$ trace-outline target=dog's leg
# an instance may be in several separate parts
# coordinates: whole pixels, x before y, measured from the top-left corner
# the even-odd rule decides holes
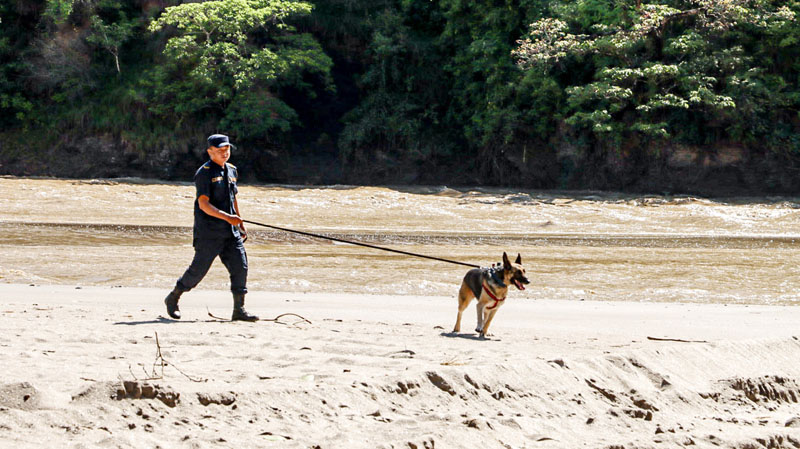
[[[458,310],[457,319],[453,331],[454,333],[460,331],[460,327],[462,315],[463,311],[467,308],[474,296],[471,289],[465,284],[467,283],[462,283],[458,296]]]
[[[481,338],[485,338],[486,336],[490,335],[488,332],[489,327],[498,309],[496,308],[487,313],[487,317],[480,335]]]
[[[485,317],[485,311],[486,303],[481,301],[476,304],[477,318],[477,326],[475,330],[476,332],[481,333],[484,327]]]

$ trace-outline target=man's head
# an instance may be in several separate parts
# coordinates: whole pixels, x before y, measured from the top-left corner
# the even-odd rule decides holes
[[[230,150],[234,147],[230,142],[228,136],[220,134],[214,134],[208,137],[208,145],[207,151],[211,160],[222,167],[230,157]]]

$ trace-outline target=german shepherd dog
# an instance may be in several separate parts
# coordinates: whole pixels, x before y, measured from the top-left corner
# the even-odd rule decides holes
[[[475,331],[479,333],[482,339],[489,335],[488,329],[495,315],[506,299],[509,284],[513,284],[518,290],[525,290],[524,284],[529,284],[529,280],[525,276],[525,270],[522,265],[522,261],[519,253],[514,263],[510,262],[506,253],[503,252],[502,265],[498,264],[489,268],[475,268],[468,271],[463,279],[458,296],[458,314],[453,333],[459,332],[463,312],[471,302],[473,298],[477,298],[477,326]]]

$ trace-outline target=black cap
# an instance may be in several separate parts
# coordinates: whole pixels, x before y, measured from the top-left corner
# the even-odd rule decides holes
[[[214,134],[210,136],[207,139],[209,146],[220,148],[226,146],[230,146],[236,148],[229,140],[228,136],[220,134]]]

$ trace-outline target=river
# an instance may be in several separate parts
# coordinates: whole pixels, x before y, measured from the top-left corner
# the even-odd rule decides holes
[[[508,189],[425,186],[380,187],[242,185],[238,197],[244,219],[481,265],[498,262],[505,250],[512,258],[521,253],[531,283],[525,291],[511,291],[511,298],[589,300],[771,304],[797,304],[800,268],[800,198],[776,197],[709,199],[684,196],[635,195],[593,192],[549,192]],[[135,179],[97,180],[66,180],[1,177],[0,190],[0,282],[9,283],[160,287],[166,293],[190,262],[194,185]],[[250,266],[248,287],[252,290],[454,296],[466,267],[268,230],[249,224],[250,241],[246,244]],[[227,272],[218,260],[198,289],[228,289]]]

